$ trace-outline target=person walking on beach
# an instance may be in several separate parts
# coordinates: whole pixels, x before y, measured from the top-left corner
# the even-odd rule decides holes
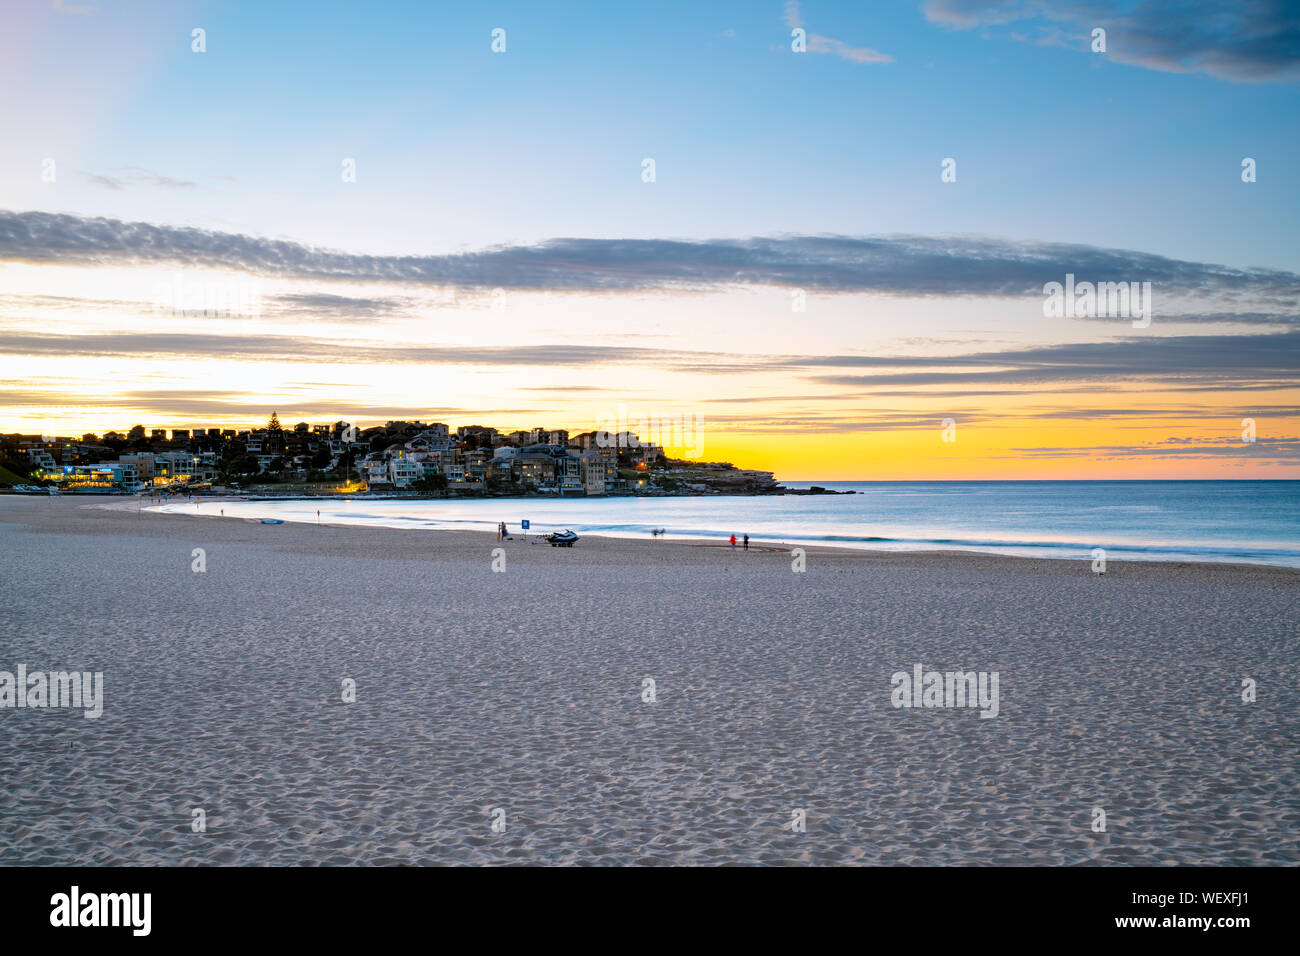
[[[749,537],[747,533],[743,537],[743,549],[747,551],[749,546]]]
[[[733,533],[730,537],[730,546],[732,550],[735,550],[737,541],[736,537]]]

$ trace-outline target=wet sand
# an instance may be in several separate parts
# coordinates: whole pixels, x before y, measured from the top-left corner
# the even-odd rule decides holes
[[[585,538],[572,550],[475,533],[284,525],[106,509],[90,498],[0,498],[0,669],[103,671],[104,716],[88,720],[75,710],[0,708],[0,864],[1300,864],[1299,570],[1272,567],[1112,561],[1099,579],[1086,561],[807,549],[807,572],[793,573],[788,548],[759,543],[748,553],[713,544]],[[1000,672],[999,716],[987,720],[972,708],[894,708],[890,676],[920,663],[928,669]],[[1242,703],[1242,678],[1258,681],[1258,701]],[[1096,807],[1106,810],[1106,833],[1091,830]],[[793,810],[805,811],[807,832],[791,831]],[[206,812],[206,832],[192,832],[193,809]],[[342,701],[343,680],[356,681],[356,702]],[[204,548],[206,571],[193,572],[193,548]],[[496,547],[505,549],[505,572],[491,570]],[[656,700],[642,700],[644,679],[654,679]],[[505,832],[492,831],[495,809],[504,810]]]

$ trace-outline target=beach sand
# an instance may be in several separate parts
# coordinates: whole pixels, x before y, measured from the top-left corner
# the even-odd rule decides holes
[[[112,510],[91,499],[0,498],[0,669],[103,671],[104,714],[93,720],[72,709],[0,709],[0,864],[1300,864],[1300,783],[1297,649],[1300,571],[1285,568],[1111,561],[1100,579],[1085,561],[807,549],[807,573],[792,573],[789,548],[585,538],[572,550],[481,534],[280,524]],[[893,708],[891,674],[925,668],[999,672],[1000,715],[984,720],[974,708]],[[1258,681],[1258,701],[1242,703],[1242,678]],[[1092,832],[1094,807],[1106,810],[1106,833]],[[495,547],[505,548],[506,572],[491,571]],[[356,681],[356,703],[342,701],[343,679]],[[806,833],[790,829],[794,809],[806,812]],[[192,832],[193,809],[206,812],[206,832]],[[206,571],[193,572],[193,548],[205,549]],[[505,810],[505,832],[492,832],[494,809]],[[656,701],[642,701],[644,679],[655,680]]]

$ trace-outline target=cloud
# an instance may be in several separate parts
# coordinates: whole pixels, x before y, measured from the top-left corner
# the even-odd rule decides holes
[[[708,352],[624,346],[555,344],[520,346],[411,345],[397,346],[289,335],[244,335],[192,332],[131,332],[64,334],[14,330],[0,337],[0,354],[51,357],[116,357],[170,356],[192,360],[293,361],[331,365],[448,365],[494,367],[592,367],[633,366],[693,374],[802,373],[808,381],[878,394],[926,397],[1005,394],[999,388],[1026,395],[1041,385],[1059,393],[1063,386],[1079,383],[1096,389],[1124,383],[1157,384],[1172,390],[1293,389],[1300,383],[1300,331],[1267,335],[1139,336],[1099,343],[1080,343],[945,356],[903,355],[790,355]],[[934,394],[923,390],[935,385],[948,391]]]
[[[124,166],[114,170],[115,175],[95,173],[81,170],[75,171],[93,184],[112,190],[120,190],[129,186],[139,185],[186,189],[195,188],[198,184],[192,181],[176,179],[138,166]]]
[[[66,310],[80,312],[105,309],[120,310],[131,310],[150,309],[154,307],[151,302],[139,300],[103,299],[81,297],[35,294],[0,294],[0,311],[51,310]]]
[[[569,367],[625,365],[700,367],[716,372],[727,363],[737,363],[739,369],[749,369],[750,356],[631,347],[556,344],[523,346],[387,345],[295,335],[257,335],[192,332],[127,332],[60,334],[11,330],[0,337],[0,354],[40,356],[119,357],[171,356],[194,360],[280,361],[291,358],[304,363],[339,364],[393,364]],[[767,358],[759,357],[764,366]]]
[[[1291,0],[1236,0],[1232,4],[1190,3],[1185,0],[926,0],[924,11],[928,21],[955,29],[1002,26],[1017,21],[1027,21],[1039,29],[1039,43],[1089,49],[1092,28],[1106,29],[1107,57],[1120,62],[1172,73],[1203,73],[1234,82],[1268,82],[1300,79],[1300,7]]]
[[[595,392],[621,394],[625,393],[626,389],[594,386],[550,386],[520,387],[520,391],[568,394],[579,392]]]
[[[810,34],[808,37],[807,48],[809,52],[818,53],[829,53],[849,61],[857,63],[890,63],[894,61],[893,57],[870,48],[862,47],[852,47],[836,39]]]
[[[353,297],[323,293],[296,293],[277,295],[263,301],[264,307],[270,305],[266,310],[282,314],[302,314],[339,320],[359,321],[388,316],[404,314],[409,306],[408,300],[396,298],[382,298]]]
[[[920,367],[925,370],[862,375],[848,374],[817,376],[816,381],[843,386],[1016,385],[1055,385],[1062,382],[1134,382],[1213,385],[1226,389],[1263,380],[1288,389],[1300,384],[1300,330],[1269,335],[1232,335],[1168,337],[1136,336],[1109,342],[1054,345],[1030,349],[942,357],[834,356],[803,360],[802,366]]]
[[[1300,414],[1300,406],[1288,405],[1244,406],[1228,407],[1216,406],[1209,407],[1186,406],[1103,408],[1089,408],[1085,414],[1089,421],[1105,419],[1140,419],[1175,418],[1181,420],[1199,420],[1231,423],[1234,429],[1241,418],[1276,417],[1294,417]],[[1049,419],[1077,420],[1081,414],[1079,406],[1058,408],[1022,408],[1017,410],[1018,414],[1033,416],[1034,420]]]
[[[1243,442],[1239,436],[1216,438],[1171,437],[1165,440],[1129,445],[1067,447],[1012,448],[1012,458],[1057,459],[1085,458],[1103,460],[1170,458],[1211,461],[1227,458],[1258,459],[1275,462],[1300,462],[1300,438],[1292,437],[1274,439],[1261,437],[1252,442]]]
[[[408,420],[431,421],[446,417],[459,418],[498,416],[529,416],[548,413],[546,409],[492,408],[441,406],[377,405],[362,398],[312,399],[304,401],[275,400],[269,403],[264,393],[232,391],[197,391],[189,389],[158,389],[89,396],[80,392],[54,390],[34,384],[27,388],[0,388],[0,399],[6,407],[30,407],[45,408],[67,406],[101,409],[122,409],[171,417],[180,415],[206,419],[194,424],[198,427],[221,427],[224,421],[247,421],[252,411],[268,416],[273,409],[287,423],[295,420],[360,421]]]
[[[1176,260],[1145,253],[1074,244],[1016,241],[982,237],[873,236],[790,236],[707,240],[558,238],[530,245],[497,246],[471,252],[425,256],[376,256],[316,248],[289,241],[204,230],[53,213],[0,211],[0,261],[94,265],[173,263],[190,267],[223,268],[261,276],[318,280],[380,281],[442,287],[588,292],[719,289],[739,285],[768,285],[829,293],[881,293],[914,296],[1042,296],[1043,285],[1072,273],[1081,281],[1150,281],[1161,299],[1169,295],[1247,299],[1246,315],[1281,314],[1293,321],[1300,308],[1300,274],[1278,270],[1237,268]]]
[[[111,190],[119,190],[124,187],[125,181],[121,179],[105,175],[92,173],[78,170],[77,173],[85,178],[94,185],[98,185]]]
[[[845,434],[868,432],[879,432],[939,430],[942,426],[942,419],[940,415],[875,409],[861,409],[830,414],[810,413],[766,417],[752,414],[730,416],[710,414],[704,424],[705,431],[724,426],[728,434],[738,433]],[[964,425],[995,420],[998,416],[987,417],[965,414],[961,417]]]
[[[1277,312],[1253,312],[1242,311],[1238,312],[1189,313],[1185,312],[1172,313],[1167,316],[1160,316],[1161,322],[1176,322],[1182,324],[1224,324],[1285,326],[1300,323],[1300,313],[1288,314]],[[1098,320],[1112,321],[1102,316]]]
[[[889,63],[894,61],[894,57],[866,47],[853,47],[839,40],[809,33],[807,37],[807,50],[814,53],[831,54],[856,63]],[[786,0],[781,20],[792,29],[801,28],[805,25],[798,0]]]

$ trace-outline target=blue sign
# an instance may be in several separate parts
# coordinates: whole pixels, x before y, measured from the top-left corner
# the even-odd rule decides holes
[[[523,519],[521,523],[522,530],[528,530],[530,527],[530,523],[528,519]]]

